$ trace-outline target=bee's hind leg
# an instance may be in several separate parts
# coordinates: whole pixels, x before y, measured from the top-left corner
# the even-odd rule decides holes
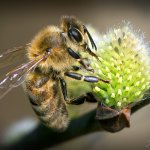
[[[64,99],[68,104],[79,105],[84,103],[85,101],[90,102],[97,102],[95,98],[91,92],[90,94],[90,92],[85,94],[73,99],[69,100],[67,94],[67,88],[66,83],[64,79],[60,78],[60,82],[62,91],[64,98]]]
[[[85,103],[83,102],[88,102],[92,103],[97,102],[96,98],[94,97],[92,93],[88,92],[90,93],[87,93],[78,97],[74,98],[65,102],[69,103],[67,104],[78,105]]]
[[[60,82],[63,95],[64,96],[64,100],[67,101],[68,100],[67,91],[67,86],[65,80],[61,78],[59,78]]]

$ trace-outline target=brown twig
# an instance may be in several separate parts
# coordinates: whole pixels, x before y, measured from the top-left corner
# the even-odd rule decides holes
[[[63,142],[65,142],[71,139],[79,137],[83,135],[84,135],[95,132],[100,132],[104,130],[100,124],[102,123],[102,122],[95,119],[96,110],[92,110],[94,111],[89,112],[78,118],[71,120],[70,124],[68,128],[65,132],[59,132],[53,131],[53,130],[46,127],[41,124],[34,129],[34,130],[24,137],[15,143],[14,143],[11,145],[3,147],[0,149],[3,149],[8,150],[6,149],[13,150],[18,150],[37,149],[35,150],[43,149],[54,146]],[[133,113],[142,108],[150,103],[150,98],[148,98],[144,100],[143,101],[139,102],[131,108],[131,112]],[[112,119],[108,119],[107,122],[108,123],[111,125],[113,120]],[[125,126],[122,128],[123,129]]]

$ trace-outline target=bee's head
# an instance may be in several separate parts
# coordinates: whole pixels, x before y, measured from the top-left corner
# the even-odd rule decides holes
[[[97,49],[95,44],[90,34],[85,26],[75,17],[71,16],[72,17],[67,16],[63,16],[61,22],[61,27],[64,32],[67,33],[68,38],[75,44],[80,46],[84,48],[85,52],[88,48],[89,51],[89,45],[91,44],[93,48]]]

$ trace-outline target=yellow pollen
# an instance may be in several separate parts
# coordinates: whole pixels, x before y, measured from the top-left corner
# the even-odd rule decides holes
[[[98,70],[98,74],[102,74],[102,71],[100,70]]]
[[[127,69],[127,72],[128,74],[131,73],[130,69]]]
[[[107,49],[112,50],[112,47],[110,46],[107,47],[109,48]]]
[[[123,101],[126,102],[127,100],[127,98],[123,98]]]
[[[96,62],[94,65],[98,68],[99,68],[99,66]]]
[[[120,56],[123,57],[125,55],[122,53],[120,53]]]
[[[122,77],[120,77],[118,81],[120,83],[122,83]]]
[[[117,105],[119,107],[121,107],[121,102],[118,102]]]
[[[127,91],[131,90],[130,89],[128,86],[124,89]]]
[[[121,67],[117,66],[117,70],[120,70],[120,68]]]
[[[112,93],[111,96],[113,98],[115,98],[115,93]]]
[[[120,76],[119,72],[118,74],[117,72],[116,77],[119,78]]]
[[[118,89],[118,95],[122,95],[122,90],[120,89]]]
[[[145,78],[142,78],[141,82],[143,83],[145,80]]]
[[[111,73],[108,73],[108,78],[111,79],[112,79]]]
[[[110,102],[109,99],[106,99],[106,103],[108,104]]]
[[[110,71],[108,67],[105,68],[108,73]]]
[[[140,77],[141,77],[142,73],[140,72],[138,72],[137,76]]]
[[[139,86],[140,85],[140,81],[137,81],[135,84],[135,86]]]
[[[111,66],[114,67],[114,63],[111,63]]]
[[[139,96],[141,93],[141,91],[139,91],[135,93],[135,96]]]
[[[141,89],[144,90],[146,87],[146,85],[143,85]]]
[[[97,85],[95,88],[95,91],[99,92],[100,90],[100,89]]]
[[[128,75],[130,76],[126,79],[130,81],[132,80],[132,75]]]

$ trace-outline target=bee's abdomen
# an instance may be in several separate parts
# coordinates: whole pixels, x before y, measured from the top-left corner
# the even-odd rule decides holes
[[[59,84],[59,81],[50,79],[40,87],[35,87],[35,84],[33,84],[29,81],[27,79],[26,84],[26,89],[33,109],[43,124],[47,126],[48,127],[58,130],[64,130],[67,128],[68,124],[68,115],[65,104],[62,94]],[[40,81],[35,81],[38,82]]]
[[[50,102],[46,103],[48,104],[34,105],[32,103],[32,107],[35,112],[38,116],[42,123],[48,127],[60,130],[63,130],[67,128],[68,124],[68,116],[66,108],[63,102],[63,104],[62,104],[58,107],[48,103],[52,103]],[[56,100],[55,98],[54,100]]]

